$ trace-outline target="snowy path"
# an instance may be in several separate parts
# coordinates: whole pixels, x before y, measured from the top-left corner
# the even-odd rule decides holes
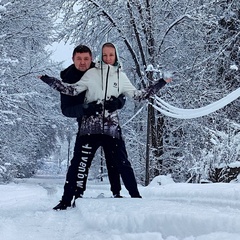
[[[89,183],[85,198],[77,200],[77,208],[65,211],[53,212],[52,207],[58,203],[62,193],[63,179],[45,179],[41,178],[5,185],[0,185],[1,196],[0,201],[0,240],[41,240],[45,239],[58,240],[101,240],[105,239],[112,240],[146,240],[151,239],[164,240],[240,240],[240,184],[168,184],[159,186],[156,182],[147,187],[140,187],[143,199],[130,199],[125,189],[121,192],[127,198],[119,199],[110,198],[109,184]],[[100,193],[104,193],[105,198],[96,198]]]

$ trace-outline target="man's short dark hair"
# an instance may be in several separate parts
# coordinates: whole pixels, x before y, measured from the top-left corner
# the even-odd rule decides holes
[[[90,55],[91,56],[92,56],[92,52],[91,52],[90,48],[85,45],[78,45],[73,51],[73,58],[75,54],[78,53],[89,53]]]

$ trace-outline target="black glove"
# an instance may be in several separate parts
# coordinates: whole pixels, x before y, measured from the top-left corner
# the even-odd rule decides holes
[[[147,99],[151,96],[155,94],[164,86],[165,86],[166,83],[164,79],[162,78],[160,79],[153,84],[149,86],[146,90],[145,95],[144,93],[143,99]]]
[[[96,116],[102,113],[103,109],[103,107],[101,103],[97,103],[97,101],[93,101],[95,102],[86,103],[88,104],[83,104],[83,111],[84,115],[86,115],[88,117],[92,116]]]
[[[112,97],[108,100],[104,102],[106,103],[104,104],[106,111],[107,109],[109,113],[111,113],[117,110],[117,109],[121,109],[124,105],[126,100],[125,96],[122,94],[118,96],[118,98],[114,97],[116,96],[110,96]]]

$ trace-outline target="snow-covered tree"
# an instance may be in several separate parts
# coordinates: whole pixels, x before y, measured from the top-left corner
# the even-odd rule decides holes
[[[179,72],[183,81],[175,87],[171,89],[172,96],[176,96],[173,105],[185,108],[195,108],[204,106],[222,98],[232,91],[239,87],[239,55],[239,5],[239,1],[203,1],[196,10],[195,19],[195,32],[198,32],[195,39],[195,45],[192,50],[198,50],[189,55],[193,63],[183,66],[184,72]],[[167,173],[170,170],[174,172],[177,178],[184,180],[188,179],[187,175],[187,170],[191,169],[191,174],[197,169],[192,166],[198,166],[198,169],[195,175],[204,170],[203,168],[199,170],[199,166],[203,166],[210,165],[209,156],[214,156],[209,153],[207,163],[203,153],[212,152],[214,147],[214,153],[219,156],[218,159],[219,164],[226,159],[222,154],[222,151],[226,152],[232,148],[232,152],[236,152],[233,142],[228,147],[222,140],[217,152],[215,147],[211,142],[213,131],[217,136],[220,130],[225,135],[231,134],[227,131],[233,124],[239,122],[240,118],[239,99],[226,106],[226,107],[208,116],[192,120],[178,120],[170,118],[165,119],[166,124],[174,127],[166,130],[166,141],[164,155],[164,169]],[[191,36],[192,30],[187,35]],[[236,132],[230,135],[234,137]],[[213,161],[217,164],[216,159]]]
[[[0,114],[0,129],[1,133],[0,140],[0,165],[3,169],[0,174],[10,177],[19,176],[31,176],[41,164],[39,160],[50,153],[55,145],[57,135],[62,132],[60,127],[61,121],[55,119],[59,110],[59,95],[54,93],[35,78],[41,74],[48,72],[57,68],[49,59],[50,53],[45,50],[45,47],[53,41],[54,34],[53,29],[52,15],[54,6],[47,1],[28,0],[18,1],[6,1],[2,0],[0,3],[0,24],[1,28],[0,45],[0,103],[1,107]]]
[[[134,85],[140,88],[144,87],[159,76],[157,72],[162,70],[174,72],[174,82],[168,87],[163,89],[159,94],[167,101],[176,106],[186,108],[197,108],[218,100],[239,86],[239,1],[200,0],[186,1],[182,0],[178,1],[174,0],[165,1],[154,0],[150,1],[136,0],[121,1],[87,0],[80,1],[74,0],[58,0],[59,10],[63,16],[63,20],[59,28],[59,36],[66,41],[70,40],[76,44],[83,43],[92,47],[93,52],[97,55],[103,42],[111,41],[117,44],[123,66]],[[151,106],[147,108],[143,107],[141,112],[130,123],[132,127],[124,127],[124,134],[128,140],[127,148],[130,153],[130,159],[139,159],[134,165],[139,173],[138,178],[147,184],[150,179],[161,172],[166,173],[171,172],[175,178],[181,181],[187,180],[189,169],[197,169],[193,166],[202,166],[203,152],[212,148],[210,131],[226,131],[224,124],[228,118],[234,118],[235,122],[239,121],[239,99],[227,107],[209,116],[191,120],[181,120],[165,117],[153,110]],[[143,105],[130,103],[128,113],[122,117],[124,123]],[[148,155],[144,156],[142,143],[149,139],[147,146]],[[144,172],[146,157],[151,159],[149,170]],[[146,126],[146,110],[148,114],[148,126]],[[136,152],[136,147],[142,149]],[[148,66],[152,66],[150,72]]]
[[[178,9],[175,14],[171,14],[171,10],[168,3],[164,1],[76,1],[62,1],[61,9],[64,15],[63,22],[63,27],[60,31],[60,36],[66,40],[72,39],[73,42],[78,42],[81,38],[81,42],[90,45],[97,54],[102,43],[106,41],[112,41],[118,44],[121,59],[124,63],[124,68],[135,85],[139,88],[145,87],[148,83],[161,76],[154,74],[162,69],[172,68],[171,59],[162,59],[162,53],[168,50],[166,42],[169,42],[168,33],[178,25],[188,19],[188,15],[184,13],[184,7]],[[148,112],[149,125],[149,141],[145,147],[151,146],[154,151],[150,150],[147,159],[151,153],[157,162],[161,154],[156,154],[158,148],[162,149],[161,142],[158,137],[163,138],[157,133],[157,122],[162,122],[155,119],[155,114],[151,106]],[[144,133],[139,136],[146,140],[146,125],[138,122],[134,127],[135,131]],[[145,162],[145,157],[135,152],[134,158],[140,159],[140,161]],[[152,65],[156,71],[147,71],[148,65]],[[147,115],[145,107],[145,113],[139,114],[140,119]],[[138,106],[136,103],[135,110]],[[136,142],[140,142],[139,138]]]

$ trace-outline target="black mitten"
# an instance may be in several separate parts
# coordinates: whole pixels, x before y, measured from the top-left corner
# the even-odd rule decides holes
[[[106,103],[104,104],[106,111],[107,109],[109,113],[111,113],[117,110],[117,109],[121,109],[124,105],[126,100],[125,96],[122,94],[117,98],[114,96],[110,96],[112,97],[108,100],[104,102]]]
[[[160,79],[156,82],[148,87],[146,90],[146,91],[143,96],[143,99],[147,99],[151,96],[157,93],[166,83],[166,81],[162,78]]]
[[[97,103],[97,101],[93,101],[95,102],[86,103],[88,104],[83,104],[83,111],[84,115],[86,115],[88,117],[92,116],[96,116],[102,113],[103,109],[103,107],[101,103]]]
[[[119,108],[117,109],[122,109],[125,104],[126,100],[126,98],[124,94],[120,94],[118,97],[119,103]]]
[[[65,86],[63,82],[56,78],[48,76],[49,75],[43,75],[39,77],[42,81],[46,83],[51,87],[64,94],[73,96],[77,94],[73,91],[76,90],[71,86]]]

